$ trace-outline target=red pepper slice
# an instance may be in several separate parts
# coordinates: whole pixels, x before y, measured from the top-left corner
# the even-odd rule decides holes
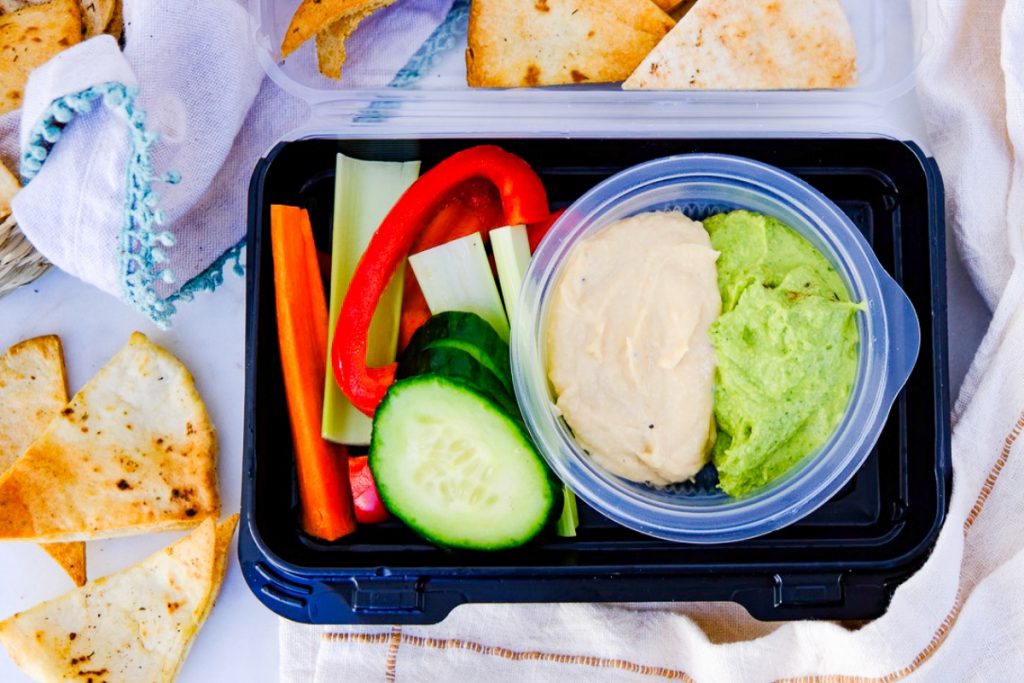
[[[410,254],[414,254],[476,232],[485,231],[483,237],[487,238],[486,230],[501,226],[504,215],[501,197],[493,184],[482,178],[473,178],[456,187],[438,204],[433,215],[423,228],[410,249]]]
[[[388,520],[390,516],[379,495],[372,472],[368,464],[368,456],[357,456],[348,458],[349,476],[356,520],[361,524],[375,524]]]
[[[543,220],[527,226],[527,232],[530,250],[531,254],[535,251],[543,238],[558,219],[564,213],[565,209],[560,209],[551,214]]]
[[[495,146],[485,145],[467,149],[448,157],[422,176],[403,194],[374,234],[354,273],[336,325],[332,348],[332,368],[340,388],[358,409],[371,416],[394,380],[396,364],[374,368],[366,365],[367,334],[375,310],[382,293],[428,223],[451,192],[470,179],[479,178],[487,180],[497,188],[506,224],[538,223],[549,215],[545,189],[538,176],[524,160]]]

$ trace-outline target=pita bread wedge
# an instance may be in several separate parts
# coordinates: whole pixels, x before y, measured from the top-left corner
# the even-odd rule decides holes
[[[650,0],[592,0],[582,3],[577,0],[534,0],[519,2],[503,0],[474,0],[470,11],[467,55],[467,81],[470,86],[491,87],[541,86],[586,82],[616,82],[625,79],[674,24],[673,20]]]
[[[281,48],[282,58],[286,57],[316,34],[326,29],[339,18],[361,11],[370,5],[378,3],[380,0],[303,0],[302,4],[297,8],[285,33]]]
[[[80,0],[85,37],[89,38],[104,33],[106,28],[112,21],[115,9],[116,0]]]
[[[18,180],[12,172],[6,168],[3,163],[0,163],[0,221],[11,213],[11,203],[15,195],[20,189],[20,184]]]
[[[67,402],[66,375],[60,338],[52,335],[27,340],[13,346],[0,358],[0,475],[7,470],[43,432],[49,423],[56,417]],[[45,544],[41,547],[63,568],[78,586],[86,582],[85,543],[71,543]]]
[[[849,87],[856,82],[856,50],[849,22],[838,0],[700,0],[642,62],[622,86],[626,89],[804,89]]]
[[[56,417],[67,402],[66,377],[61,342],[57,336],[51,335],[25,340],[9,348],[0,359],[0,473],[5,472],[44,431],[48,424]]]
[[[337,19],[327,27],[316,34],[316,43],[319,71],[328,78],[340,79],[342,67],[346,59],[345,42],[356,29],[362,21],[374,13],[392,4],[396,0],[375,0],[356,10]]]
[[[30,72],[63,50],[80,41],[82,31],[81,14],[77,0],[53,0],[44,4],[28,6],[0,17],[0,115],[21,106],[24,88]]]
[[[230,541],[237,519],[237,514],[218,525],[208,517],[191,534],[135,565],[89,584],[0,622],[0,640],[18,667],[37,680],[110,681],[172,681],[180,668],[220,589]]]
[[[660,9],[666,13],[671,13],[672,10],[684,0],[652,0]]]
[[[0,0],[0,15],[7,13],[12,13],[24,7],[35,4],[40,4],[49,0]]]
[[[110,20],[103,30],[103,33],[111,35],[120,41],[122,37],[124,30],[123,0],[115,0],[114,10]]]
[[[43,550],[63,569],[77,586],[83,586],[87,581],[86,558],[85,542],[70,542],[68,543],[45,543],[38,546]]]
[[[205,408],[194,387],[192,377],[180,361],[136,331],[125,346],[77,393],[44,432],[0,479],[0,539],[69,542],[188,528],[219,511],[216,469],[216,438]]]

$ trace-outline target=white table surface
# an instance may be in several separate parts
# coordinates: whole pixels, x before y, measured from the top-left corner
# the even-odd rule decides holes
[[[225,515],[239,510],[242,444],[244,337],[244,280],[229,273],[223,286],[213,294],[200,294],[194,302],[182,306],[171,331],[159,331],[126,305],[60,272],[52,271],[34,283],[0,300],[0,350],[20,340],[41,334],[56,333],[63,339],[71,392],[76,391],[123,344],[134,329],[142,331],[180,357],[192,371],[220,435],[220,483]],[[196,641],[178,679],[183,683],[207,681],[277,681],[278,661],[277,618],[254,598],[243,581],[233,547],[227,576],[216,606]],[[33,544],[0,545],[0,618],[68,591],[72,585],[57,565]],[[954,397],[988,321],[988,312],[975,291],[953,249],[949,238],[949,319],[956,322],[951,331],[950,367]],[[89,543],[87,548],[89,577],[100,577],[139,561],[181,534],[163,534]],[[916,139],[925,139],[914,103],[909,100],[888,115],[886,121]],[[0,655],[0,682],[9,683],[27,680],[4,653]]]
[[[0,301],[0,350],[24,338],[51,333],[59,334],[64,344],[70,391],[77,391],[127,340],[132,331],[139,330],[180,357],[194,375],[200,395],[204,398],[219,436],[220,448],[219,476],[224,515],[239,511],[242,445],[244,337],[244,279],[228,273],[224,285],[213,294],[200,294],[195,301],[182,307],[171,331],[160,331],[127,306],[61,272],[53,271]],[[215,608],[196,640],[178,679],[183,683],[206,681],[276,681],[278,668],[277,617],[259,603],[244,583],[236,557],[236,539],[233,543],[226,577]],[[63,572],[42,550],[31,544],[9,543],[0,546],[0,618],[66,592],[73,585]],[[87,543],[87,568],[91,579],[128,567],[183,535],[179,532]],[[0,655],[0,682],[13,683],[27,680],[4,653]]]

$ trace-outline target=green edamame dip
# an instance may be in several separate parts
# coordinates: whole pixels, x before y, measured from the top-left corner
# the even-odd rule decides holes
[[[712,216],[703,223],[711,237],[712,247],[721,254],[717,263],[723,315],[710,327],[718,363],[715,376],[714,411],[719,433],[713,454],[723,492],[733,496],[741,496],[784,474],[791,467],[825,443],[844,415],[856,375],[859,339],[856,314],[864,305],[851,302],[842,280],[821,252],[779,220],[745,210]]]

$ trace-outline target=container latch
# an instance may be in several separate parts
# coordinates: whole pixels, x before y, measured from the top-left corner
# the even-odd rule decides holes
[[[774,601],[775,607],[831,604],[842,603],[844,594],[842,578],[841,574],[801,574],[789,575],[775,574],[774,579]]]
[[[371,613],[390,612],[413,613],[423,611],[423,600],[424,594],[421,582],[414,580],[376,578],[368,580],[356,580],[352,596],[352,610],[357,613]]]

